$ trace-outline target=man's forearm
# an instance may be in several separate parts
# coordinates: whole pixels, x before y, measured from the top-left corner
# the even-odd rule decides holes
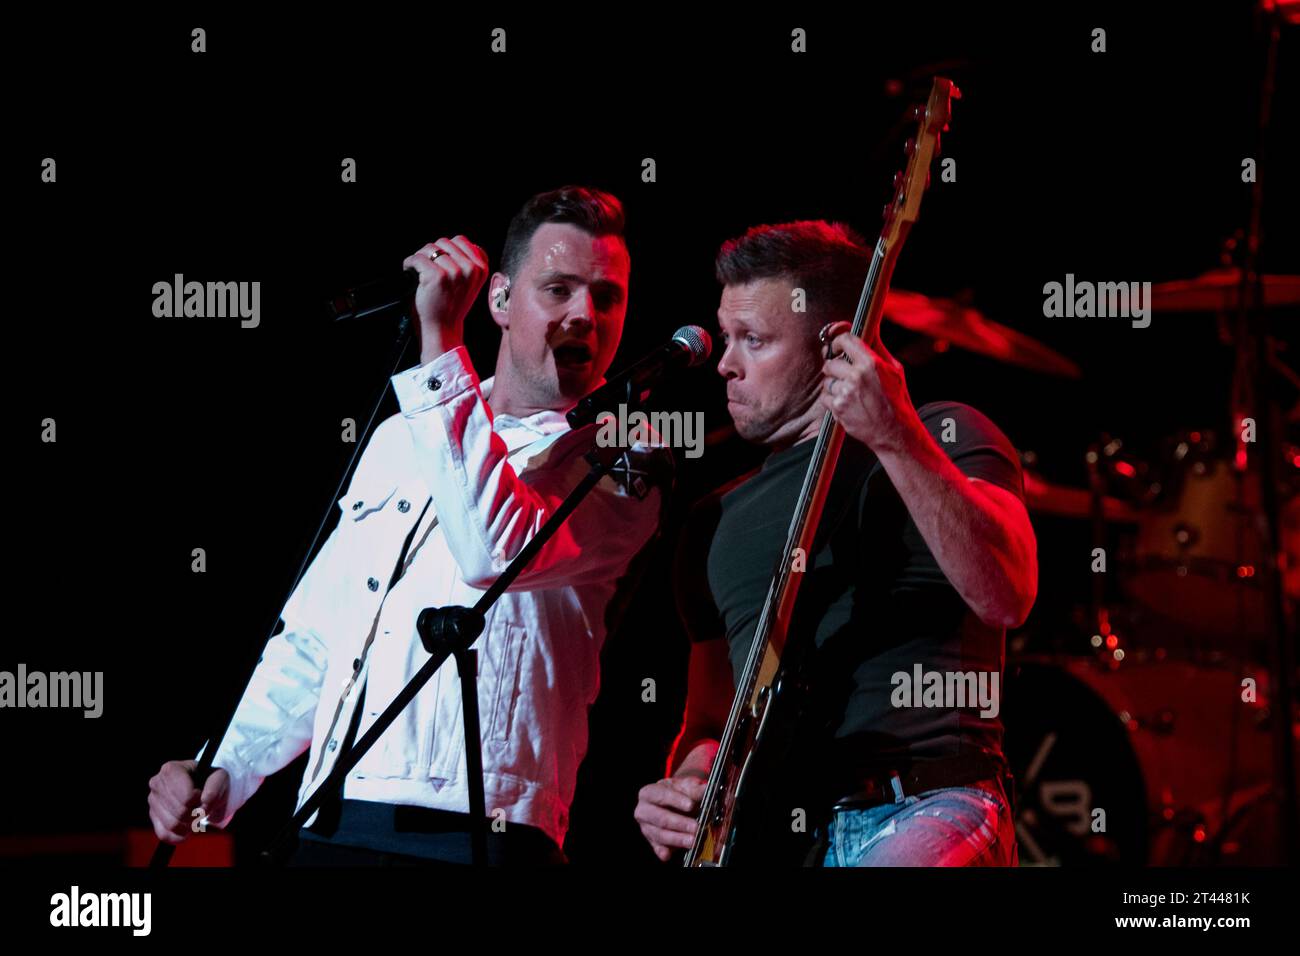
[[[1028,528],[1010,527],[998,506],[981,492],[942,451],[918,417],[903,429],[899,441],[877,451],[877,455],[945,576],[982,621],[1004,627],[1018,626],[1027,614],[1036,590],[1032,533]]]

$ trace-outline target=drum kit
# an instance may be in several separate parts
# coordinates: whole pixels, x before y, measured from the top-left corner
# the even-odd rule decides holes
[[[1276,814],[1267,810],[1275,795],[1275,721],[1284,720],[1289,708],[1274,705],[1274,677],[1268,666],[1273,627],[1264,580],[1266,548],[1262,534],[1261,483],[1280,476],[1282,573],[1285,599],[1300,608],[1300,446],[1282,441],[1279,468],[1263,468],[1244,438],[1244,408],[1255,408],[1240,360],[1232,393],[1234,433],[1189,428],[1167,437],[1147,460],[1134,457],[1120,439],[1104,434],[1084,452],[1089,486],[1070,487],[1049,482],[1038,473],[1033,453],[1022,454],[1026,502],[1031,514],[1086,531],[1106,573],[1093,573],[1087,601],[1049,622],[1042,612],[1009,640],[1003,708],[1006,752],[1017,780],[1016,820],[1021,865],[1097,865],[1271,864],[1281,861]],[[904,363],[924,361],[953,347],[1049,375],[1078,379],[1081,371],[1071,360],[1021,333],[989,320],[968,303],[891,290],[884,318],[923,337],[897,352]],[[1153,285],[1153,311],[1215,313],[1224,329],[1240,310],[1241,273],[1225,267],[1192,279]],[[1262,276],[1258,296],[1265,310],[1300,305],[1300,276]],[[1300,379],[1270,346],[1268,364],[1300,390]],[[1289,424],[1300,420],[1300,402],[1283,416]],[[1228,335],[1224,340],[1246,351],[1243,341]]]

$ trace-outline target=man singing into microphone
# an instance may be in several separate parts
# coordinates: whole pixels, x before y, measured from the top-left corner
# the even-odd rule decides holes
[[[401,411],[379,425],[364,452],[340,509],[340,520],[282,612],[283,630],[269,641],[200,794],[190,776],[196,761],[169,761],[150,782],[149,813],[159,839],[178,844],[191,832],[192,811],[200,806],[212,825],[223,828],[266,778],[310,748],[299,806],[428,658],[415,627],[425,606],[473,605],[588,472],[593,429],[569,430],[563,412],[601,383],[622,337],[630,264],[620,200],[595,188],[567,187],[531,198],[509,225],[500,269],[490,276],[487,307],[502,333],[493,377],[480,382],[463,344],[463,321],[488,277],[488,257],[464,236],[436,240],[403,261],[420,274],[414,305],[420,324],[420,364],[391,379]],[[578,767],[587,747],[587,710],[597,695],[600,651],[617,582],[657,528],[662,491],[609,476],[602,479],[490,610],[476,646],[486,809],[491,820],[489,863],[559,863]],[[339,800],[328,801],[307,823],[293,864],[469,863],[472,856],[460,680],[449,662],[427,684],[348,775]]]
[[[1007,865],[1017,857],[1005,776],[999,701],[1006,629],[1024,622],[1037,591],[1036,541],[1025,508],[1017,453],[991,420],[963,403],[937,402],[914,409],[899,365],[881,344],[839,333],[831,345],[842,356],[827,360],[818,334],[824,325],[853,317],[872,256],[848,227],[817,221],[757,227],[722,247],[715,266],[722,290],[718,316],[725,348],[717,369],[726,380],[729,411],[740,436],[771,450],[760,470],[703,502],[688,530],[699,538],[683,545],[679,573],[681,604],[693,634],[686,719],[665,779],[643,787],[634,816],[660,860],[692,845],[696,812],[768,589],[786,543],[787,532],[824,415],[828,410],[848,433],[823,514],[816,553],[806,555],[791,641],[812,639],[815,649],[806,675],[812,687],[793,758],[749,790],[797,792],[805,802],[776,807],[775,824],[788,834],[800,811],[825,839],[810,859],[826,865]],[[796,288],[806,294],[807,312],[792,310]]]

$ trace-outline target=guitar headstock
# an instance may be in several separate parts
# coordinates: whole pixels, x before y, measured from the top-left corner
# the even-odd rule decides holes
[[[961,99],[960,90],[947,78],[935,77],[927,104],[913,107],[912,117],[917,123],[916,133],[906,141],[904,148],[907,158],[907,166],[894,175],[894,198],[885,206],[881,241],[887,253],[901,243],[911,225],[918,217],[921,198],[929,183],[929,171],[932,160],[939,153],[941,133],[947,130],[951,116],[951,99]]]

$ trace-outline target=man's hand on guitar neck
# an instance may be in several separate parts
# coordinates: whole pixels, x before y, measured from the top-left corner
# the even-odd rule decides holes
[[[659,859],[667,863],[677,849],[688,849],[692,846],[697,825],[696,815],[718,745],[717,740],[701,740],[694,745],[685,760],[673,775],[646,786],[640,790],[634,815],[644,836]]]

